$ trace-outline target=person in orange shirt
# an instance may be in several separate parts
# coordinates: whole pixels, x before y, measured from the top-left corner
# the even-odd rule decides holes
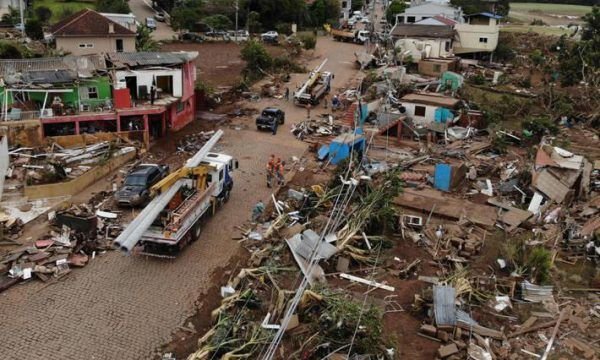
[[[267,175],[267,185],[270,189],[272,186],[272,184],[276,169],[276,166],[275,155],[272,154],[268,162],[266,167]]]
[[[277,179],[278,185],[284,185],[285,181],[284,177],[284,173],[285,161],[281,161],[279,158],[275,168],[275,174]]]

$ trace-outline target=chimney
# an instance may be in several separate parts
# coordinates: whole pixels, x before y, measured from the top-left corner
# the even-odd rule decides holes
[[[114,25],[112,22],[108,24],[108,32],[109,34],[113,34],[115,32],[114,29]]]

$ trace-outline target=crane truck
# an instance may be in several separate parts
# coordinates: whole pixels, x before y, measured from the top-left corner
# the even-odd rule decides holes
[[[220,129],[184,166],[173,172],[151,187],[152,200],[124,230],[114,241],[116,247],[127,253],[133,252],[156,257],[173,258],[187,245],[199,238],[204,221],[215,213],[218,208],[229,199],[233,184],[231,174],[238,165],[234,158],[225,154],[209,152],[223,134]]]
[[[294,93],[294,101],[296,105],[317,105],[324,96],[330,91],[333,75],[331,72],[321,71],[327,60],[326,58],[321,64],[321,65],[314,70],[310,72],[309,77],[305,83]]]

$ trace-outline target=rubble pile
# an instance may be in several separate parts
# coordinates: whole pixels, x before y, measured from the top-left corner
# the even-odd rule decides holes
[[[27,242],[23,245],[11,250],[0,258],[0,291],[3,291],[9,287],[21,281],[26,281],[34,277],[46,282],[57,280],[70,272],[72,267],[83,267],[92,259],[108,250],[112,249],[112,241],[122,230],[117,213],[100,210],[106,199],[110,198],[104,193],[98,193],[90,202],[85,204],[73,205],[64,210],[51,212],[48,217],[51,221],[52,229],[49,234],[34,241]]]
[[[176,146],[178,154],[195,154],[213,135],[216,131],[200,131],[200,132],[187,135],[179,141]]]
[[[45,149],[23,148],[10,149],[9,154],[11,159],[9,168],[7,172],[7,178],[29,185],[43,184],[66,181],[76,178],[109,158],[123,155],[130,152],[136,151],[136,147],[127,142],[112,142],[104,141],[92,145],[76,148],[63,148],[55,143]]]

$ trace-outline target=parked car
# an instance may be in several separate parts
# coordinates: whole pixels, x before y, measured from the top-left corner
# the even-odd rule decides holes
[[[237,32],[235,31],[228,31],[227,33],[230,39],[234,41],[239,41],[243,42],[244,41],[248,41],[250,37],[248,31],[244,30],[238,30]]]
[[[202,43],[204,40],[204,38],[199,34],[191,32],[187,32],[180,35],[180,40],[194,42],[198,43]]]
[[[275,127],[275,128],[280,125],[284,124],[285,120],[285,112],[277,108],[271,107],[266,107],[256,119],[256,125],[258,130],[266,129],[271,130]]]
[[[157,26],[156,22],[154,18],[149,17],[147,18],[146,19],[146,25],[149,29],[154,30],[158,27]]]
[[[160,11],[154,15],[154,19],[157,21],[161,22],[165,22],[166,20],[166,14],[164,12]]]
[[[261,40],[264,42],[277,43],[278,41],[278,33],[275,31],[268,31],[268,32],[261,34]]]
[[[360,22],[364,24],[369,24],[370,22],[370,21],[367,17],[363,17],[365,18],[362,18]]]
[[[25,29],[25,25],[23,23],[19,23],[14,25],[14,28],[19,31],[24,31]]]
[[[231,40],[229,35],[226,31],[220,30],[213,30],[206,32],[204,35],[208,38],[212,40],[218,40],[229,41]]]
[[[139,206],[147,203],[150,199],[150,188],[166,176],[169,174],[169,167],[165,165],[151,164],[142,164],[137,166],[129,172],[123,183],[122,187],[115,193],[115,199],[119,206]]]

